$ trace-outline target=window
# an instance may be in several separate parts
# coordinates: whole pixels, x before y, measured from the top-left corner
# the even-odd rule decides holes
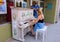
[[[26,2],[27,2],[27,0],[23,0]]]
[[[40,0],[40,7],[43,7],[43,14],[44,12],[44,0]]]
[[[43,1],[45,0],[41,0],[39,1]]]
[[[44,7],[44,3],[42,2],[40,2],[40,6],[43,7]]]

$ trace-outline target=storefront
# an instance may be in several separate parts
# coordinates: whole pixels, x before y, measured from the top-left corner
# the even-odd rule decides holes
[[[45,16],[45,22],[54,23],[56,22],[56,13],[55,12],[56,12],[56,3],[58,2],[55,0],[52,1],[52,0],[37,0],[40,6],[44,8],[44,11],[43,12],[44,12],[44,16]],[[13,34],[11,33],[11,24],[10,23],[12,22],[9,20],[9,23],[8,23],[7,18],[9,19],[9,18],[11,18],[11,17],[7,17],[7,14],[5,13],[5,14],[0,14],[0,25],[1,25],[0,27],[0,42],[3,42],[5,41],[12,36],[11,35]],[[27,3],[27,8],[29,8],[32,5],[32,2],[33,0],[24,0]],[[13,3],[15,4],[15,1],[13,0]],[[5,25],[2,25],[2,24],[5,24]],[[9,0],[12,1],[12,0]],[[15,6],[15,5],[14,5]],[[10,14],[11,15],[11,14]],[[4,37],[3,36],[4,36]]]

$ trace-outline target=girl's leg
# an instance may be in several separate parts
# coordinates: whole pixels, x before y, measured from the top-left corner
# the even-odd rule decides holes
[[[33,26],[30,26],[30,30],[32,33],[32,35],[36,35],[35,34]]]

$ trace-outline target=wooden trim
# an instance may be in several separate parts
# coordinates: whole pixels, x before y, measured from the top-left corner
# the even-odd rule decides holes
[[[57,14],[56,16],[57,12],[58,2],[58,0],[56,0],[56,3],[55,14],[54,25],[56,23],[57,19]]]

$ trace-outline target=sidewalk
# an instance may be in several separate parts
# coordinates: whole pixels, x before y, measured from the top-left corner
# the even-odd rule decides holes
[[[47,39],[46,37],[45,42],[60,42],[60,22],[56,23],[58,24],[54,24],[48,25],[48,30]],[[39,39],[36,41],[35,38],[28,36],[25,38],[27,40],[25,42],[40,42],[40,39]],[[19,42],[21,41],[17,41],[13,39],[11,39],[7,42]],[[47,24],[48,24],[48,23],[47,22]]]

